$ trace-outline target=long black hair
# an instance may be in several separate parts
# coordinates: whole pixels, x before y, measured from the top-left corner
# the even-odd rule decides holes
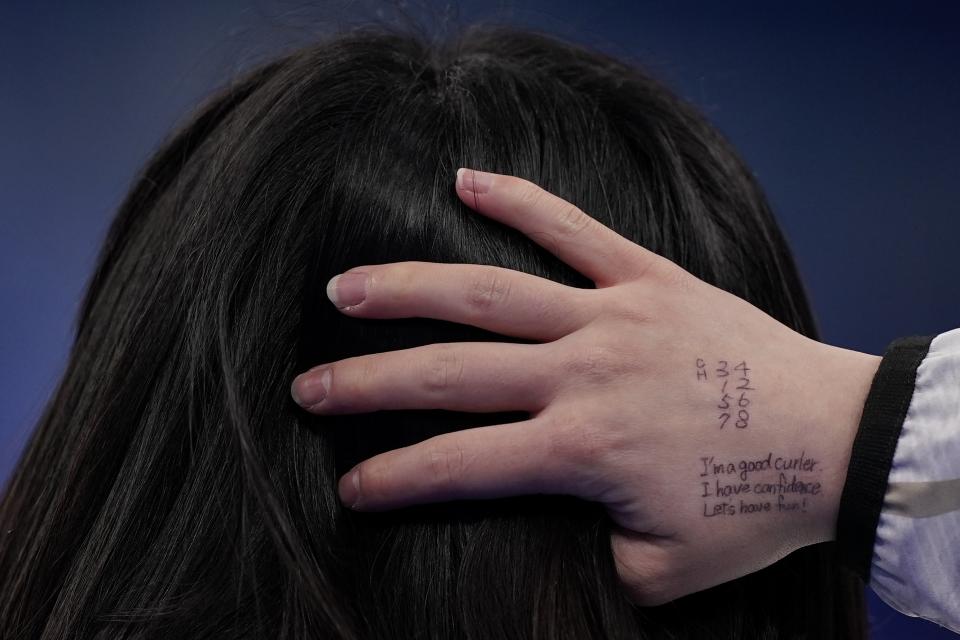
[[[150,160],[114,219],[82,305],[67,368],[6,488],[0,507],[0,638],[632,638],[863,638],[865,623],[861,582],[838,567],[831,543],[804,548],[757,573],[653,609],[632,605],[619,583],[609,545],[610,522],[602,506],[567,496],[534,496],[428,505],[382,513],[355,513],[341,506],[335,491],[339,475],[368,456],[454,429],[527,419],[526,413],[472,414],[433,410],[316,417],[298,409],[288,393],[293,376],[311,366],[351,356],[453,340],[523,341],[457,324],[425,319],[363,320],[340,314],[323,294],[328,278],[354,266],[408,260],[499,265],[585,288],[593,284],[516,231],[467,210],[453,192],[455,170],[461,165],[524,177],[577,205],[607,225],[813,338],[817,332],[792,257],[752,174],[725,139],[700,114],[637,66],[530,30],[474,26],[441,43],[378,26],[348,31],[259,67],[217,94]]]

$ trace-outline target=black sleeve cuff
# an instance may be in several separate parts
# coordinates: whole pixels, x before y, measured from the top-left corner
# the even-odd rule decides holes
[[[837,543],[840,562],[860,576],[865,583],[869,582],[875,537],[887,487],[887,482],[900,433],[913,395],[917,369],[927,354],[933,336],[915,336],[895,340],[887,348],[872,382],[853,444],[850,461],[839,507],[837,526]]]

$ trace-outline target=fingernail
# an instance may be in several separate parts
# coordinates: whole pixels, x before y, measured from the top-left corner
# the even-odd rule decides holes
[[[339,484],[339,493],[342,502],[352,509],[358,509],[360,493],[359,478],[359,468],[356,467],[343,478]]]
[[[457,172],[457,187],[465,191],[480,194],[488,192],[493,180],[494,175],[486,172],[478,171],[472,169],[460,168]]]
[[[303,407],[308,408],[313,406],[323,401],[327,394],[329,387],[331,376],[331,369],[328,367],[320,371],[316,371],[296,377],[292,385],[291,390],[294,400]]]
[[[365,299],[367,276],[366,272],[352,272],[334,276],[328,283],[326,291],[328,297],[339,309],[359,304]]]

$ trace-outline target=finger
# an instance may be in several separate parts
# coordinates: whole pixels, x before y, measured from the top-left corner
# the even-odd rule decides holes
[[[464,203],[481,213],[519,230],[591,280],[600,288],[642,276],[651,264],[662,258],[620,235],[585,213],[574,205],[526,180],[512,176],[481,172],[462,168],[457,171],[456,191]]]
[[[600,312],[595,290],[571,287],[526,273],[494,266],[410,261],[357,267],[331,279],[327,289],[329,297],[345,314],[367,318],[391,318],[424,317],[467,324],[505,335],[547,341],[552,341],[575,331],[591,321]],[[343,276],[353,277],[356,273],[366,280],[358,286],[356,279],[346,284]],[[362,301],[355,293],[364,290]]]
[[[546,406],[559,385],[553,378],[557,369],[547,346],[504,343],[456,342],[435,344],[349,358],[316,367],[296,377],[290,390],[296,402],[313,413],[322,414],[367,412],[390,409],[442,409],[467,412],[538,411]]]
[[[417,444],[383,453],[362,462],[340,479],[339,492],[342,501],[352,508],[364,511],[377,511],[419,504],[464,499],[494,498],[535,493],[565,493],[571,490],[564,479],[569,477],[558,458],[551,455],[550,439],[537,419],[520,422],[473,428],[435,436]]]

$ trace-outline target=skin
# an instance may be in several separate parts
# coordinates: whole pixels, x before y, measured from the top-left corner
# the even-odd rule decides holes
[[[743,300],[698,279],[675,264],[622,237],[570,203],[520,178],[460,169],[456,194],[475,211],[523,232],[594,282],[596,289],[577,289],[521,272],[489,266],[406,262],[359,266],[345,273],[365,273],[365,299],[340,309],[345,315],[361,318],[429,317],[467,324],[540,343],[445,343],[344,359],[312,368],[294,379],[291,395],[308,411],[318,414],[353,413],[392,409],[443,409],[474,412],[518,410],[530,412],[530,420],[448,433],[367,459],[341,478],[338,491],[346,506],[365,511],[389,510],[420,503],[541,493],[568,494],[603,503],[615,525],[611,545],[621,580],[635,602],[650,607],[759,570],[803,546],[835,539],[838,507],[858,421],[880,357],[830,346],[804,337]],[[777,496],[749,494],[728,498],[703,496],[721,485],[741,485],[738,474],[726,474],[727,464],[802,455],[815,464],[796,476],[818,492],[788,497],[803,508],[778,512]],[[736,417],[720,427],[720,360],[747,364],[749,420],[745,428],[735,426]],[[780,471],[763,468],[749,473],[746,484],[777,483]],[[739,501],[772,502],[770,511],[740,513]],[[725,471],[702,476],[709,456]],[[335,305],[342,280],[335,277],[327,289]],[[725,501],[735,513],[710,513]],[[318,401],[319,381],[326,382],[324,399]]]

